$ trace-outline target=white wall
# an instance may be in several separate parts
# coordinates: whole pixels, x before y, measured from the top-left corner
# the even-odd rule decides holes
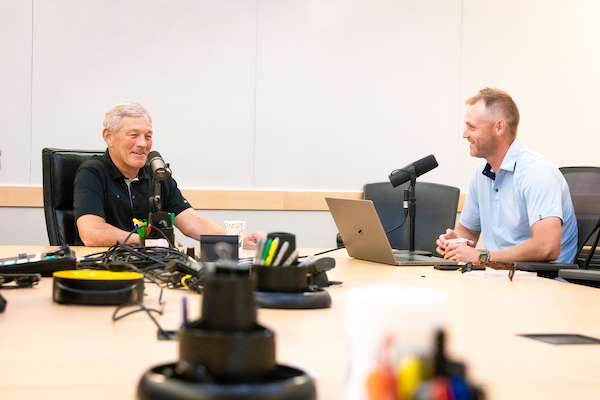
[[[31,185],[31,154],[33,150],[31,146],[31,107],[32,91],[31,87],[32,71],[32,2],[16,0],[0,0],[0,154],[0,185]]]
[[[181,188],[232,189],[333,190],[359,191],[365,182],[386,180],[390,171],[433,153],[441,166],[420,179],[459,186],[464,193],[477,160],[471,159],[461,135],[464,100],[486,86],[497,86],[511,93],[522,111],[519,139],[524,145],[549,157],[557,165],[597,165],[596,111],[600,105],[600,24],[600,5],[594,0],[561,1],[415,0],[205,0],[156,1],[0,0],[0,185],[41,185],[41,148],[46,147],[104,149],[100,134],[104,113],[119,101],[135,100],[147,107],[154,118],[155,147],[170,164]],[[245,213],[245,219],[257,221],[256,229],[268,231],[278,223],[308,238],[318,230],[334,229],[327,213],[307,213],[316,225],[311,227],[295,213]],[[38,210],[21,210],[31,219],[39,217]],[[221,213],[216,220],[230,219]]]
[[[519,106],[521,117],[518,140],[526,147],[545,155],[558,166],[600,165],[600,159],[597,150],[600,144],[600,137],[595,121],[600,104],[600,98],[597,94],[600,89],[600,2],[592,0],[560,1],[556,0],[546,1],[542,0],[528,1],[511,0],[499,2],[495,1],[465,0],[463,4],[463,25],[460,87],[461,101],[485,86],[497,86],[509,91]],[[459,185],[465,192],[469,176],[477,160],[469,158],[467,147],[462,144],[459,148]]]

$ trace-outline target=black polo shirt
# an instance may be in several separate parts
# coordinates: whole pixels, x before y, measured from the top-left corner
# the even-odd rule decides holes
[[[76,173],[74,185],[74,212],[75,222],[80,216],[89,214],[96,215],[104,219],[109,224],[129,232],[134,229],[133,218],[147,221],[150,211],[150,198],[155,196],[151,168],[148,164],[139,171],[137,180],[131,182],[131,198],[124,176],[114,164],[107,151],[101,156],[94,156],[82,164]],[[161,211],[166,211],[176,215],[191,206],[182,195],[174,179],[170,177],[161,182]]]

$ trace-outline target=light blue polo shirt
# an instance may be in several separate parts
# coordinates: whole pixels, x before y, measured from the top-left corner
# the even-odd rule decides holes
[[[481,232],[487,251],[496,251],[510,248],[527,240],[532,237],[531,225],[545,217],[559,217],[562,221],[561,252],[556,262],[572,263],[576,254],[578,242],[577,225],[568,185],[559,169],[542,155],[525,149],[515,140],[510,147],[494,179],[491,171],[486,174],[490,167],[484,159],[473,174],[460,218],[460,223],[468,229]]]

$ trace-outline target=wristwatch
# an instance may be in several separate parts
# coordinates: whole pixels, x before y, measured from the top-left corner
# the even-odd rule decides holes
[[[490,253],[488,252],[481,252],[479,256],[479,261],[482,262],[486,262],[490,261]]]

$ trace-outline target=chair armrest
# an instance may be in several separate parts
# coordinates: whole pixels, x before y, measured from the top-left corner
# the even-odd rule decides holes
[[[561,263],[539,262],[516,262],[515,265],[517,270],[528,271],[557,271],[561,269],[580,269],[579,265],[575,264],[567,263]]]
[[[580,269],[576,270],[572,269],[562,269],[558,271],[558,276],[566,280],[576,282],[574,283],[585,282],[596,282],[600,283],[600,270],[588,270]]]

